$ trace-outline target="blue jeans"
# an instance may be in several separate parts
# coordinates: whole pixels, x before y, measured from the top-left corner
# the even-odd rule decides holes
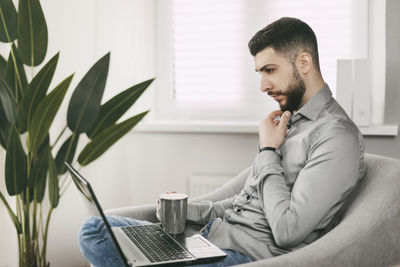
[[[81,227],[78,236],[78,240],[82,254],[96,267],[120,267],[124,266],[121,258],[101,218],[99,217],[90,217]],[[250,257],[236,251],[223,249],[228,256],[220,260],[211,263],[196,265],[190,265],[199,267],[197,266],[217,267],[230,266],[253,261]],[[120,226],[137,225],[150,224],[149,222],[136,220],[134,219],[117,216],[107,216],[107,220],[111,226]],[[203,237],[207,235],[212,223],[210,222],[203,233]]]

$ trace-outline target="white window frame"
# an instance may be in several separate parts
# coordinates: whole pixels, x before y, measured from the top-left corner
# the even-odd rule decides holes
[[[344,68],[351,68],[351,77],[354,90],[348,90],[343,94],[337,90],[337,99],[345,108],[359,126],[364,135],[396,136],[398,132],[398,125],[383,125],[385,94],[385,66],[386,62],[385,41],[385,16],[386,0],[352,0],[357,7],[353,15],[358,17],[359,24],[355,24],[356,32],[360,32],[359,42],[368,42],[364,50],[357,50],[360,46],[356,43],[354,47],[357,52],[356,61],[352,61]],[[171,12],[171,0],[156,0],[155,7],[156,63],[157,80],[155,86],[155,111],[151,119],[138,127],[138,131],[184,132],[256,133],[259,121],[220,121],[216,120],[202,121],[185,120],[180,117],[174,103],[172,56],[172,44],[169,37],[172,25],[167,12]],[[357,86],[357,79],[359,75],[372,78],[369,83],[364,79],[359,79],[363,84]],[[368,64],[358,61],[361,59],[367,60]],[[366,89],[363,85],[373,84]],[[337,74],[340,75],[340,67]],[[362,88],[362,92],[356,91]]]

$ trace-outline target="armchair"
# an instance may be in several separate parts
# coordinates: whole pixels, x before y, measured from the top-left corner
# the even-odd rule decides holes
[[[255,267],[259,266],[268,267],[305,266],[309,267],[330,266],[386,266],[400,263],[400,160],[366,153],[365,158],[367,166],[367,173],[360,185],[352,194],[346,204],[341,222],[324,236],[312,243],[296,251],[276,257],[242,265],[242,266]],[[206,195],[193,199],[195,201],[206,199],[216,201],[232,196],[240,191],[251,168],[247,168],[233,179],[216,190]],[[108,214],[120,215],[155,222],[155,205],[143,205],[141,206],[129,207],[107,210]]]

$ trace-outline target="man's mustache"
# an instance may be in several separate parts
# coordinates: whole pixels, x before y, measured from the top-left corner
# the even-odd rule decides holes
[[[266,93],[270,96],[274,96],[285,95],[283,96],[288,95],[288,92],[278,91],[269,91]]]

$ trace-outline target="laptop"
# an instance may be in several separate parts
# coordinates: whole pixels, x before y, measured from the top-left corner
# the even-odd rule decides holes
[[[175,239],[164,231],[158,224],[154,224],[135,226],[111,227],[107,220],[90,184],[82,175],[69,164],[64,162],[71,176],[74,183],[88,205],[92,209],[94,208],[100,215],[122,260],[126,266],[144,266],[170,264],[173,265],[191,263],[200,263],[220,259],[226,256],[226,253],[199,234],[184,238],[180,238],[181,243]]]

